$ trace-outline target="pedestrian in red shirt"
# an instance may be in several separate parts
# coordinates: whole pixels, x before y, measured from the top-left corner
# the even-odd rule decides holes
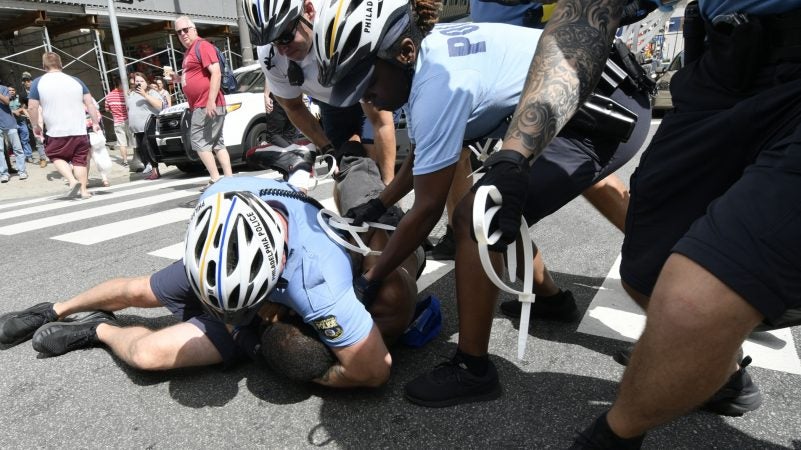
[[[218,60],[215,47],[210,43],[199,37],[194,24],[188,17],[182,16],[175,20],[174,26],[179,39],[186,49],[183,61],[182,83],[183,91],[188,101],[191,114],[190,136],[192,149],[197,152],[199,157],[210,174],[210,185],[221,178],[217,168],[217,161],[222,168],[224,177],[232,175],[229,155],[224,143],[222,134],[225,114],[225,101],[221,88],[221,66]]]

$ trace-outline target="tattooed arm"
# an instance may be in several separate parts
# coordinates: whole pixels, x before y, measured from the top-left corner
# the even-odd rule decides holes
[[[502,201],[490,232],[501,231],[497,240],[489,249],[502,252],[517,237],[520,227],[520,220],[527,198],[529,186],[529,161],[540,154],[572,116],[578,107],[591,93],[600,77],[608,55],[614,32],[617,27],[625,0],[560,0],[539,41],[520,100],[503,142],[503,149],[492,154],[484,163],[486,173],[473,188],[474,192],[482,186],[493,186],[501,195]]]
[[[609,47],[620,19],[621,11],[627,0],[561,0],[545,28],[532,61],[521,98],[503,142],[504,149],[514,150],[526,156],[538,156],[572,116],[578,107],[591,93],[599,79],[609,52]]]

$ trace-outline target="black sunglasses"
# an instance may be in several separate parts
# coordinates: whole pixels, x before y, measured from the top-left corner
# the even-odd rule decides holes
[[[189,34],[188,33],[190,29],[194,29],[196,27],[185,27],[183,28],[174,30],[177,35],[185,34]]]
[[[299,17],[294,23],[291,28],[286,31],[272,41],[272,44],[277,45],[288,45],[294,41],[296,33],[297,28],[301,18]]]

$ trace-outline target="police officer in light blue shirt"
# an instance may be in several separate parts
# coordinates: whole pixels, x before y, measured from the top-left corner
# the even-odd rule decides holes
[[[739,416],[759,408],[763,397],[745,369],[752,358],[739,359],[738,350],[750,332],[798,324],[801,286],[801,202],[797,201],[801,186],[801,117],[798,104],[801,87],[801,0],[702,0],[686,5],[684,25],[686,44],[698,50],[670,80],[675,111],[665,116],[633,175],[620,270],[624,287],[648,313],[645,329],[633,351],[613,406],[577,437],[573,448],[640,448],[646,432],[698,407],[722,415]],[[487,160],[488,172],[479,183],[497,187],[503,198],[498,224],[502,242],[510,243],[516,236],[519,215],[530,191],[525,171],[529,159],[542,153],[599,76],[603,67],[601,42],[612,34],[625,0],[592,1],[562,0],[548,23],[534,60],[543,64],[531,74],[502,148]],[[709,433],[706,445],[714,446],[715,433]],[[655,6],[669,7],[671,2],[654,0]],[[579,42],[572,39],[577,36],[597,37]]]
[[[372,16],[372,26],[381,31],[362,33],[361,42],[352,35],[371,12],[352,2],[342,0],[330,4],[330,10],[324,9],[317,35],[321,72],[333,80],[333,96],[345,103],[361,99],[388,111],[407,103],[409,133],[414,143],[413,162],[407,160],[397,177],[378,197],[346,213],[358,221],[371,220],[414,187],[414,203],[396,229],[375,267],[357,279],[357,289],[367,293],[426,237],[441,216],[465,141],[503,134],[507,120],[518,103],[541,30],[494,23],[468,23],[429,25],[437,3],[418,0],[410,12],[408,2],[385,2],[382,11],[386,18]],[[453,219],[457,243],[456,280],[460,319],[459,347],[451,361],[406,385],[406,398],[424,406],[442,406],[496,398],[500,390],[499,378],[487,354],[495,294],[493,285],[483,273],[474,242],[470,241],[469,204],[463,200]],[[644,120],[628,121],[630,136],[614,136],[612,127],[576,127],[565,131],[527,173],[538,194],[530,196],[524,212],[530,225],[549,215],[630,159],[642,145],[648,128],[649,102],[647,94],[627,82],[608,87],[606,105],[615,105]],[[579,318],[574,298],[554,285],[539,255],[534,262],[538,304],[534,312],[536,318],[571,322]],[[350,41],[362,52],[350,52]],[[375,34],[383,37],[371,42]],[[373,56],[368,53],[368,40]],[[340,16],[337,11],[350,12]]]

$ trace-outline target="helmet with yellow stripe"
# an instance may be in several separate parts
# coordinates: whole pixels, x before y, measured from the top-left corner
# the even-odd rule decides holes
[[[284,220],[275,210],[253,193],[245,191],[234,191],[211,195],[199,202],[190,221],[185,241],[184,266],[191,286],[206,311],[226,323],[236,325],[246,323],[252,319],[278,281],[283,270],[286,227]]]
[[[377,54],[383,50],[387,50],[402,36],[409,31],[412,11],[409,0],[334,0],[325,2],[314,25],[314,50],[319,66],[319,82],[325,86],[332,86],[339,83],[346,77],[365,83]],[[360,86],[353,86],[351,91],[358,90]],[[351,99],[355,103],[359,98]]]

